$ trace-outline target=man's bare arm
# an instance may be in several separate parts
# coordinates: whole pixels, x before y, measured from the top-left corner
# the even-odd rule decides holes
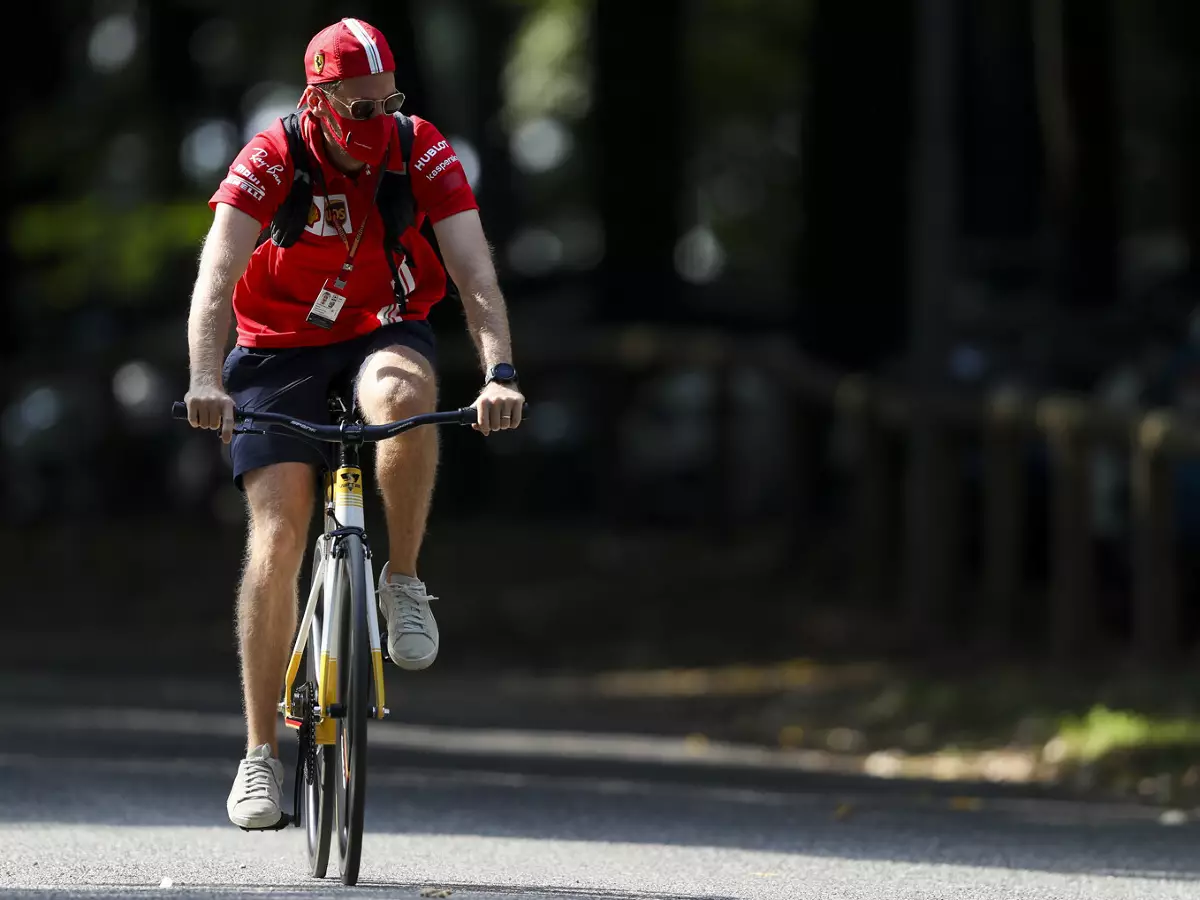
[[[448,273],[460,290],[469,329],[478,351],[484,371],[500,362],[513,362],[506,306],[500,290],[491,255],[477,210],[468,210],[447,218],[433,225]]]
[[[253,217],[222,202],[216,208],[214,220],[204,244],[199,263],[199,269],[192,295],[188,329],[191,380],[193,384],[221,384],[221,373],[230,323],[232,293],[237,281],[245,271],[262,227]]]
[[[506,304],[499,286],[490,251],[477,210],[468,210],[439,221],[433,227],[449,274],[459,288],[469,331],[477,349],[484,372],[500,362],[514,363]],[[516,389],[496,384],[486,386],[478,402],[480,417],[476,427],[484,432],[518,427],[524,399]]]
[[[231,439],[233,426],[232,401],[226,394],[222,382],[222,368],[230,322],[233,288],[244,272],[255,247],[261,227],[253,217],[227,204],[218,203],[213,224],[206,238],[200,258],[199,269],[192,296],[188,325],[190,388],[186,398],[189,420],[194,427],[222,430],[222,438],[226,443]]]

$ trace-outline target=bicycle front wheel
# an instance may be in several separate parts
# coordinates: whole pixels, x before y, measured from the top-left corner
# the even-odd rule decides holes
[[[331,841],[336,763],[335,746],[318,745],[313,763],[315,772],[310,773],[311,781],[303,786],[303,822],[305,827],[310,876],[317,878],[325,878]],[[306,670],[308,683],[314,687],[318,684],[319,652],[317,636],[323,632],[321,628],[326,612],[331,607],[322,595],[315,610],[306,651]],[[318,542],[314,558],[313,573],[315,578],[320,569],[322,543]]]
[[[360,862],[366,791],[367,714],[370,701],[369,673],[371,664],[371,647],[368,634],[367,616],[369,612],[363,545],[358,535],[348,535],[342,539],[343,565],[338,587],[341,619],[338,654],[338,699],[343,707],[342,716],[338,719],[336,793],[336,816],[338,831],[340,868],[344,885],[353,885],[357,882]]]

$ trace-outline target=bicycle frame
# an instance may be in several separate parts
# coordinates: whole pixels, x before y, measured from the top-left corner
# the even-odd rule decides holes
[[[340,445],[338,469],[324,475],[324,532],[319,539],[321,559],[312,581],[312,585],[286,673],[282,706],[287,727],[299,729],[303,719],[292,707],[293,689],[312,627],[318,597],[323,591],[325,607],[318,634],[313,635],[313,651],[317,659],[317,704],[314,734],[317,745],[333,745],[336,740],[336,730],[331,708],[342,699],[337,696],[339,659],[337,655],[342,621],[340,603],[349,601],[349,597],[338,597],[337,587],[344,564],[342,546],[344,536],[358,534],[367,550],[365,527],[362,469],[359,465],[359,442],[348,441]],[[368,621],[373,679],[375,684],[375,718],[382,719],[386,713],[382,652],[378,618],[368,611]],[[374,577],[370,551],[363,559],[368,597],[375,597]]]
[[[343,538],[352,534],[362,538],[367,597],[375,598],[374,574],[364,526],[363,478],[358,455],[363,443],[389,439],[418,426],[441,424],[473,425],[477,419],[477,408],[470,406],[448,411],[422,414],[380,426],[367,426],[358,421],[348,422],[346,409],[341,406],[342,420],[335,426],[306,422],[280,413],[234,409],[236,420],[244,424],[235,433],[266,433],[253,425],[255,419],[320,440],[339,443],[338,468],[324,474],[324,531],[318,542],[321,556],[286,671],[283,700],[279,705],[288,727],[299,729],[304,720],[293,707],[293,690],[306,646],[312,638],[317,661],[317,700],[314,715],[314,734],[317,745],[336,744],[335,707],[341,699],[337,695],[339,661],[337,657],[341,626],[340,601],[335,592],[343,564]],[[368,625],[376,703],[373,714],[379,720],[386,716],[383,664],[378,616],[368,611]],[[326,604],[319,635],[311,635],[318,594],[323,591]],[[184,420],[188,418],[186,403],[175,401],[172,406],[172,417]]]

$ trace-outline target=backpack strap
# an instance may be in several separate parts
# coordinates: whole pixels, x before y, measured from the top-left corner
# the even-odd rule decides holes
[[[411,118],[397,111],[396,116],[400,144],[406,172],[408,161],[411,157],[415,136],[415,127]]]
[[[383,173],[377,203],[384,224],[385,246],[396,252],[403,252],[399,237],[416,221],[415,205],[408,168],[415,138],[413,120],[402,113],[394,113],[396,122],[403,166],[400,170],[388,170]]]
[[[401,152],[402,167],[399,171],[386,169],[382,174],[376,201],[383,224],[384,254],[392,274],[394,295],[401,314],[406,310],[407,294],[395,257],[398,253],[403,260],[407,254],[400,240],[405,231],[414,224],[416,215],[415,205],[408,168],[415,136],[415,127],[411,118],[399,112],[394,114]]]
[[[415,141],[415,127],[412,119],[401,113],[396,113],[399,140],[405,165],[403,176],[403,193],[398,199],[400,207],[395,225],[400,228],[396,240],[398,244],[398,235],[415,222],[415,202],[411,187],[411,174],[409,166]],[[431,222],[427,217],[420,230],[437,257],[439,263],[445,272],[445,262]],[[458,297],[457,287],[446,271],[446,297]]]
[[[308,223],[307,219],[312,205],[312,181],[309,155],[301,131],[299,113],[294,112],[281,118],[293,171],[292,181],[289,193],[276,212],[269,228],[271,239],[280,247],[289,247],[297,241]]]

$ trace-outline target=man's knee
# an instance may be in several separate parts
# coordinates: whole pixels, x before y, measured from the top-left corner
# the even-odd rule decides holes
[[[270,564],[271,568],[290,571],[298,569],[303,559],[307,546],[307,527],[302,527],[299,523],[268,513],[254,523],[249,536],[249,546],[251,559],[257,562]]]
[[[244,480],[250,510],[249,549],[252,561],[292,573],[298,570],[306,550],[314,499],[312,466],[300,463],[280,463],[247,473]]]
[[[364,365],[358,381],[358,400],[368,421],[376,423],[391,421],[433,411],[437,402],[436,380],[428,361],[420,354],[407,348],[398,347],[376,353]]]

